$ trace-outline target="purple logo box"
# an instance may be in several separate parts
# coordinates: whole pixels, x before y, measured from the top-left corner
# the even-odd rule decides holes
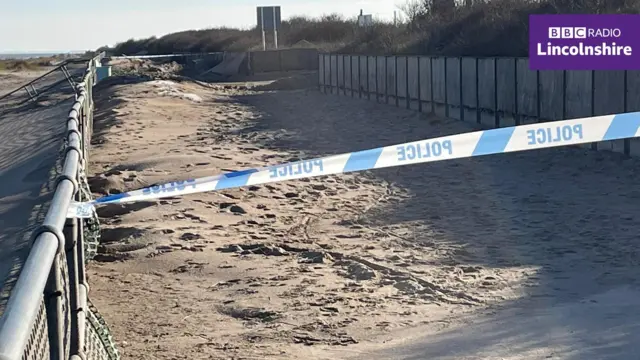
[[[640,15],[614,14],[608,15],[529,15],[529,64],[531,70],[640,70]]]

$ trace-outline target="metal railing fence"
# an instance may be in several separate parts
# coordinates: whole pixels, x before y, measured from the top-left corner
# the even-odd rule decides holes
[[[104,52],[90,60],[83,78],[77,85],[65,74],[76,91],[76,98],[67,118],[66,140],[62,170],[58,177],[53,197],[43,223],[34,231],[32,247],[7,303],[6,308],[0,320],[0,360],[63,359],[106,359],[113,360],[119,358],[104,322],[88,300],[89,287],[85,275],[87,220],[65,218],[71,201],[87,201],[91,196],[86,183],[86,172],[88,149],[93,128],[93,87],[96,81],[96,68],[103,57]]]
[[[321,92],[368,99],[422,112],[427,112],[492,128],[567,119],[640,111],[640,71],[576,71],[566,70],[550,71],[530,70],[527,58],[492,58],[398,55],[355,55],[326,53],[319,55],[319,88]],[[597,150],[612,151],[640,157],[640,139],[625,139],[588,144],[584,146]]]
[[[42,94],[57,86],[62,82],[67,81],[74,88],[76,85],[67,66],[71,64],[86,63],[89,59],[68,59],[58,64],[51,70],[43,74],[10,92],[0,95],[0,100],[3,100],[24,90],[28,96],[27,100],[36,100],[40,94]],[[35,87],[37,83],[46,82],[42,80],[47,78],[56,71],[60,71],[65,77],[57,82],[40,84],[40,88]]]

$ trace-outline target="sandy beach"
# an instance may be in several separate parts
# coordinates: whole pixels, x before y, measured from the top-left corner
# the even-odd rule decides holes
[[[0,96],[13,90],[24,84],[25,84],[41,75],[45,74],[50,68],[43,68],[40,70],[22,70],[18,71],[0,70]],[[23,95],[27,93],[23,91]]]
[[[16,88],[43,73],[44,71],[40,72],[34,71],[0,71],[0,96]]]
[[[635,345],[632,334],[640,331],[637,234],[640,229],[640,193],[635,183],[640,171],[640,160],[577,148],[562,148],[410,166],[300,180],[99,208],[103,231],[100,253],[89,269],[90,297],[111,327],[124,359],[424,359],[626,359]],[[383,146],[474,130],[470,125],[364,100],[320,94],[314,86],[315,73],[298,73],[272,81],[245,81],[213,85],[165,80],[126,83],[114,78],[96,87],[95,132],[91,152],[90,185],[96,196],[134,190],[153,184]],[[595,346],[606,337],[610,346]]]

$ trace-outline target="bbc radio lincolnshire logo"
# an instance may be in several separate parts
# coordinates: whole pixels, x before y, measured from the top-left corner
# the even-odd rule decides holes
[[[614,41],[609,44],[605,41],[610,38],[618,38],[622,35],[620,28],[608,29],[596,29],[584,27],[549,27],[548,36],[550,40],[554,39],[576,39],[599,38],[603,39],[602,44],[593,46],[586,45],[581,41],[574,45],[565,46],[555,45],[550,41],[545,44],[537,43],[537,56],[583,56],[587,55],[592,56],[632,56],[632,46],[623,46],[619,45]]]
[[[631,70],[640,69],[640,35],[640,15],[530,15],[529,52],[530,68],[537,70]]]

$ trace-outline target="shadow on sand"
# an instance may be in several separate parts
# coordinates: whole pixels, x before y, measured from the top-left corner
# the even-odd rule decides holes
[[[571,147],[439,162],[372,171],[373,175],[406,190],[411,196],[403,201],[372,212],[365,220],[372,224],[389,225],[412,222],[417,230],[428,229],[413,240],[427,252],[433,251],[433,243],[455,242],[461,250],[436,266],[456,266],[475,265],[501,269],[524,268],[533,269],[527,287],[518,289],[523,293],[517,300],[502,303],[500,313],[475,319],[476,326],[447,333],[395,349],[393,358],[416,359],[484,359],[483,354],[501,347],[505,350],[500,356],[517,353],[531,355],[522,358],[605,359],[627,359],[638,353],[635,337],[640,332],[640,293],[636,288],[640,265],[637,235],[640,231],[640,191],[636,183],[640,170],[640,160],[627,158],[619,154],[597,152]],[[295,91],[289,96],[271,92],[236,97],[237,101],[253,107],[260,116],[253,125],[240,131],[239,135],[287,130],[292,136],[264,141],[262,145],[270,148],[300,151],[318,156],[341,153],[470,131],[472,127],[377,103],[304,91]]]

